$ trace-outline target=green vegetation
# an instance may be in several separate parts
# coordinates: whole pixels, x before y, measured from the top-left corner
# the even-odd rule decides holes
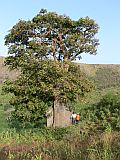
[[[80,59],[82,53],[96,54],[99,41],[96,37],[99,28],[97,23],[92,19],[88,17],[82,18],[78,20],[73,20],[69,17],[64,15],[63,16],[53,12],[48,12],[43,9],[30,21],[21,20],[15,25],[13,27],[5,38],[5,43],[8,47],[8,52],[9,56],[5,59],[5,64],[8,65],[11,70],[19,69],[21,72],[18,78],[13,82],[7,81],[4,87],[4,91],[8,93],[13,93],[14,96],[10,102],[10,103],[15,109],[12,117],[23,125],[26,126],[28,123],[34,127],[38,127],[43,123],[45,118],[45,114],[49,107],[53,107],[54,113],[53,119],[53,123],[55,123],[55,115],[56,117],[55,109],[56,105],[60,102],[64,103],[70,109],[70,102],[75,102],[78,97],[83,97],[86,92],[90,92],[94,86],[91,83],[80,70],[79,66],[75,65],[72,61],[75,61],[77,58]]]
[[[18,133],[14,130],[8,131],[1,134],[0,135],[1,146],[0,147],[1,148],[0,153],[0,159],[3,160],[9,159],[16,160],[23,160],[21,159],[30,160],[36,160],[36,157],[40,159],[49,160],[55,159],[56,160],[74,160],[78,159],[85,160],[97,160],[95,159],[104,160],[119,160],[120,135],[119,132],[111,132],[99,134],[91,131],[84,133],[79,133],[80,127],[78,126],[73,128],[73,127],[65,129],[43,129],[39,131],[38,129],[36,130],[23,131],[19,133]]]
[[[0,116],[2,117],[0,120],[0,160],[6,160],[10,159],[15,160],[51,160],[53,159],[58,160],[62,160],[66,159],[70,160],[74,160],[78,159],[85,160],[118,160],[120,159],[120,153],[119,155],[120,147],[120,137],[119,124],[116,129],[115,124],[117,124],[116,121],[119,117],[120,108],[117,112],[116,107],[120,107],[120,105],[118,106],[119,101],[120,91],[120,86],[115,86],[117,87],[112,87],[100,90],[94,91],[86,95],[84,99],[80,99],[82,101],[75,104],[75,110],[79,113],[81,118],[80,122],[78,126],[72,126],[68,128],[58,129],[51,129],[46,128],[42,129],[24,129],[20,130],[13,128],[17,126],[10,127],[9,121],[6,121],[6,118],[9,116],[10,112],[8,112],[11,108],[9,101],[12,95],[0,95],[1,103],[1,109]],[[103,111],[108,108],[111,115],[110,118],[112,123],[106,123],[107,117],[104,115],[103,119],[100,118],[102,110]],[[111,111],[115,109],[115,112]],[[100,113],[97,116],[96,113]],[[110,108],[108,107],[111,103]],[[116,117],[116,119],[112,119]],[[2,90],[2,84],[1,87]]]
[[[84,68],[81,72],[81,66],[72,63],[72,60],[76,60],[76,58],[80,58],[81,53],[85,52],[91,54],[96,54],[97,48],[99,44],[95,36],[98,31],[98,25],[93,20],[88,17],[79,19],[78,21],[72,21],[69,17],[59,15],[55,13],[47,12],[46,10],[42,9],[39,14],[30,21],[23,21],[21,20],[13,27],[5,38],[5,44],[9,46],[9,57],[7,57],[5,62],[12,70],[17,69],[20,71],[19,76],[12,81],[6,81],[0,88],[0,160],[79,160],[120,160],[120,99],[120,84],[119,86],[120,78],[119,72],[117,72],[111,68],[100,68],[92,70],[92,73],[87,74],[89,69]],[[48,108],[49,107],[54,105],[56,100],[65,103],[68,107],[72,106],[75,111],[80,114],[80,121],[78,124],[64,128],[47,128],[44,126],[45,120],[45,114]],[[95,89],[89,80],[89,79],[93,81],[95,85]],[[86,70],[87,72],[82,72]]]
[[[0,88],[0,132],[1,132],[9,128],[9,126],[7,122],[7,118],[9,115],[9,113],[4,111],[7,109],[5,108],[9,108],[10,110],[11,106],[9,104],[10,98],[11,100],[11,95],[9,94],[2,94],[2,86],[3,86],[1,83]]]
[[[113,87],[118,86],[120,86],[120,76],[119,72],[115,71],[110,68],[102,68],[98,70],[97,70],[96,74],[93,79],[94,79],[94,81],[96,85],[98,88],[99,89],[112,87],[113,85]],[[102,80],[101,82],[100,84],[100,80]]]
[[[10,128],[9,121],[5,121],[6,115],[6,109],[9,110],[9,104],[4,111],[4,105],[1,106],[2,115],[4,115],[0,122],[0,124],[5,124],[3,127],[4,131],[1,129],[0,138],[0,160],[6,160],[11,158],[13,160],[24,160],[22,159],[29,160],[53,160],[51,159],[60,160],[65,160],[63,159],[74,160],[78,159],[85,160],[97,160],[95,159],[102,160],[119,160],[120,156],[119,152],[120,146],[120,139],[119,126],[115,127],[116,122],[112,118],[110,123],[106,125],[105,118],[107,121],[108,115],[104,115],[104,119],[101,119],[101,112],[109,106],[109,111],[111,115],[110,117],[119,118],[119,110],[117,113],[116,107],[120,107],[119,102],[120,102],[119,97],[118,90],[114,88],[105,90],[98,92],[100,93],[94,92],[89,94],[86,98],[86,103],[83,99],[83,103],[77,103],[75,109],[76,111],[80,113],[81,117],[80,123],[76,126],[72,126],[67,128],[60,128],[56,129],[52,128],[34,129],[27,129],[17,130],[14,128]],[[108,94],[110,89],[113,94]],[[96,103],[96,98],[98,100]]]
[[[0,132],[4,131],[4,130],[8,129],[8,126],[5,113],[4,112],[1,108],[3,107],[1,105],[0,108]]]
[[[119,118],[120,112],[120,95],[110,94],[110,93],[106,95],[100,100],[101,101],[97,103],[92,105],[93,106],[88,105],[88,106],[82,109],[81,110],[81,115],[83,120],[87,120],[89,123],[93,123],[98,126],[95,126],[102,130],[120,130],[120,116]]]

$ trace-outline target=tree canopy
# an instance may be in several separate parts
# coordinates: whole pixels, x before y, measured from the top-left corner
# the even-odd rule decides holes
[[[76,60],[77,58],[80,59],[82,53],[96,54],[99,41],[95,36],[99,28],[96,22],[88,17],[82,18],[76,21],[71,19],[67,16],[63,15],[59,15],[53,12],[47,12],[46,10],[42,9],[39,14],[35,16],[32,20],[27,21],[21,20],[15,25],[13,27],[5,38],[5,45],[7,45],[9,50],[8,51],[9,56],[6,59],[6,64],[12,69],[18,68],[21,73],[17,80],[12,83],[10,83],[6,89],[6,91],[14,93],[14,99],[12,99],[11,104],[15,106],[15,110],[14,115],[21,121],[33,122],[37,122],[45,117],[44,115],[48,107],[52,105],[56,98],[61,101],[67,104],[70,102],[74,101],[80,96],[84,96],[85,93],[90,91],[92,87],[91,83],[89,81],[84,74],[80,71],[80,67],[72,62]]]
[[[9,51],[8,53],[13,57],[10,57],[12,63],[8,62],[7,64],[11,65],[13,67],[19,66],[19,64],[21,68],[23,66],[22,62],[26,60],[30,55],[35,57],[37,59],[49,59],[61,61],[71,60],[72,61],[77,59],[75,58],[80,58],[82,53],[96,54],[97,50],[97,46],[99,45],[99,41],[95,36],[99,29],[98,25],[94,20],[89,18],[90,17],[80,18],[80,19],[76,21],[71,19],[67,16],[59,15],[57,13],[51,12],[46,12],[48,11],[42,9],[39,14],[34,17],[31,21],[27,21],[21,20],[15,25],[13,27],[10,31],[10,32],[5,38],[5,44],[9,47]]]

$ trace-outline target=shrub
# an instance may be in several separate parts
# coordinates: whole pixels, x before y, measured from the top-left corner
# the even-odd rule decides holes
[[[120,128],[120,117],[119,119],[120,111],[120,104],[119,95],[115,94],[108,93],[108,94],[103,97],[100,101],[99,103],[92,105],[94,106],[89,106],[86,108],[82,110],[82,114],[83,120],[87,119],[92,122],[94,122],[99,125],[98,126],[107,131],[115,130],[119,130]]]

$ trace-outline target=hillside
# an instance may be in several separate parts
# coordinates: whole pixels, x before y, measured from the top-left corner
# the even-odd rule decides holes
[[[120,64],[114,65],[116,64],[79,64],[80,67],[82,71],[84,71],[89,78],[94,82],[98,89],[113,87],[120,86]],[[4,64],[4,57],[0,57],[0,83],[4,82],[7,79],[15,79],[18,75],[18,71],[9,71],[9,69]]]
[[[18,75],[18,71],[10,71],[7,66],[4,65],[4,62],[5,58],[4,57],[0,57],[0,83],[1,83],[8,79],[15,79]]]
[[[91,80],[95,83],[95,85],[98,89],[102,89],[103,87],[103,89],[111,87],[115,87],[120,86],[120,64],[115,64],[117,65],[113,64],[80,64],[81,70],[83,70],[90,79]]]

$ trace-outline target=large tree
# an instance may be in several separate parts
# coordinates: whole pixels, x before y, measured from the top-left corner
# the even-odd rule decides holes
[[[88,17],[82,18],[76,21],[71,19],[66,16],[59,15],[53,12],[47,12],[46,10],[42,9],[39,14],[34,17],[31,21],[27,21],[21,20],[15,25],[13,27],[5,38],[5,43],[8,47],[8,56],[5,63],[12,69],[18,68],[21,73],[19,78],[10,85],[12,86],[8,88],[8,91],[13,92],[15,96],[11,103],[15,106],[15,110],[14,115],[21,121],[37,122],[42,119],[44,114],[47,109],[46,104],[49,106],[55,103],[53,101],[61,101],[67,104],[72,101],[75,101],[78,96],[83,96],[85,93],[90,91],[92,86],[86,78],[80,71],[79,67],[73,63],[77,58],[80,59],[82,53],[96,54],[97,48],[99,44],[98,40],[95,36],[98,31],[98,26],[96,22]]]

